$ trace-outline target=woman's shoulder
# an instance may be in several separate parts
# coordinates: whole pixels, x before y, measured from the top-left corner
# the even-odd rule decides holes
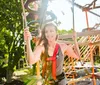
[[[40,51],[44,52],[44,46],[42,45],[37,45],[35,48],[35,50],[42,50]]]
[[[42,45],[37,45],[36,48],[44,48],[44,46]]]
[[[68,45],[64,43],[58,43],[63,53],[64,53],[67,48]]]
[[[61,48],[62,46],[62,48],[67,46],[67,44],[63,43],[58,43]]]

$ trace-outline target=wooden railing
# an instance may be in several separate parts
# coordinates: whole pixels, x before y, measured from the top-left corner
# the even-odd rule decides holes
[[[100,32],[99,30],[99,32],[95,31],[94,34],[93,31],[91,32],[83,33],[83,35],[81,34],[80,36],[80,32],[78,38],[78,42],[80,50],[80,54],[81,60],[83,63],[82,63],[81,62],[75,59],[69,58],[70,57],[66,58],[65,57],[64,65],[64,69],[66,73],[67,78],[69,79],[71,76],[71,81],[68,82],[70,83],[77,82],[74,80],[73,82],[72,79],[74,79],[74,78],[77,74],[76,70],[77,70],[75,67],[76,63],[79,62],[81,63],[81,65],[82,65],[87,62],[87,61],[91,63],[92,66],[90,66],[94,68],[94,67],[93,63],[94,64],[93,62],[95,62],[91,60],[91,51],[93,55],[93,51],[96,49],[94,48],[100,44],[100,34],[99,36]],[[68,39],[65,39],[65,34],[64,37],[62,36],[59,37],[61,38],[62,37],[64,38],[61,40],[59,39],[60,42],[65,42],[67,44],[74,44],[74,42],[72,41],[64,41]],[[83,78],[89,78],[93,76],[91,75],[90,74],[92,73],[89,73],[89,77],[88,74],[86,77],[84,76],[83,75],[82,80]],[[71,34],[67,36],[67,38],[71,38]],[[84,65],[83,68],[84,70]],[[93,34],[92,36],[92,32]],[[79,68],[78,69],[79,71]]]

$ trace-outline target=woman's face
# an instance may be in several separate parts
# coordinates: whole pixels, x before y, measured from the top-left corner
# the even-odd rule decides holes
[[[52,42],[56,40],[56,36],[57,36],[56,30],[54,26],[47,26],[45,29],[45,36],[48,41],[48,42]]]

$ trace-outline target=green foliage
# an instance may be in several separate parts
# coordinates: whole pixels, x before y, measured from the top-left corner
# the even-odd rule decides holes
[[[74,32],[73,31],[73,29],[67,30],[61,29],[63,30],[58,30],[58,34],[63,35],[61,34],[66,34]]]
[[[99,55],[95,55],[94,58],[95,58],[95,62],[96,64],[100,64],[100,56]]]
[[[17,70],[14,72],[16,76],[20,76],[20,80],[24,82],[24,85],[36,85],[37,79],[37,77],[33,75],[32,71],[33,73],[33,69],[29,68],[23,68],[25,69],[21,69]]]
[[[1,39],[0,46],[0,57],[2,57],[6,59],[7,61],[8,59],[8,70],[9,70],[13,71],[14,69],[13,68],[17,65],[18,61],[24,54],[24,50],[23,35],[22,20],[22,15],[21,17],[22,9],[20,0],[1,0],[0,3],[0,41]]]

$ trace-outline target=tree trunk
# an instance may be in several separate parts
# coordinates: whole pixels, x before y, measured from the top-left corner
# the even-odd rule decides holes
[[[10,83],[12,80],[13,71],[8,69],[7,70],[7,75],[6,73],[7,77],[6,75],[7,79],[7,83]]]

